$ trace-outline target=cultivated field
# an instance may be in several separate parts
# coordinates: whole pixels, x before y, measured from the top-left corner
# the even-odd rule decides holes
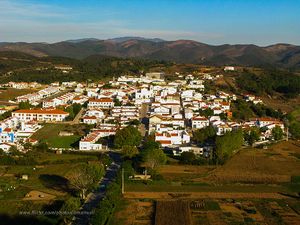
[[[180,200],[176,199],[170,200],[162,200],[156,201],[152,200],[146,199],[134,200],[127,200],[125,206],[115,214],[115,219],[109,224],[114,225],[120,224],[125,225],[179,225],[183,224],[192,225],[220,225],[243,224],[270,225],[288,224],[297,225],[300,219],[300,205],[298,200],[292,199],[240,199],[236,198],[218,199],[213,199],[209,198],[205,199],[197,199],[199,198]]]
[[[157,201],[156,203],[155,224],[156,225],[164,225],[168,224],[177,225],[191,225],[191,214],[190,210],[189,203],[188,201]]]

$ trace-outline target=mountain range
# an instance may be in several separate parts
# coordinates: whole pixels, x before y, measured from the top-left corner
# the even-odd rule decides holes
[[[289,68],[300,68],[300,46],[288,44],[278,44],[262,47],[250,44],[243,44],[231,45],[227,44],[221,45],[211,45],[191,40],[185,40],[167,41],[157,38],[150,39],[139,37],[121,37],[117,38],[102,40],[91,38],[64,41],[55,43],[34,43],[18,42],[14,43],[4,42],[0,42],[0,51],[13,51],[26,53],[37,57],[52,56],[58,56],[82,59],[92,55],[102,55],[129,58],[140,58],[170,61],[178,63],[191,63],[220,66],[225,65],[258,66],[275,66]]]

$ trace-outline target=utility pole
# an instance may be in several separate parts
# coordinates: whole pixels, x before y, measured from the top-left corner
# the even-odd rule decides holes
[[[288,131],[288,127],[287,125],[286,137],[286,141],[288,141],[288,137],[289,133]]]
[[[122,185],[121,189],[122,191],[122,195],[125,193],[124,188],[124,168],[122,168],[122,184],[120,185]]]

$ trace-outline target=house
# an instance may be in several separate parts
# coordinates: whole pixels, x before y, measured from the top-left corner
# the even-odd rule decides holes
[[[209,120],[205,117],[200,116],[196,116],[191,119],[192,123],[192,128],[197,129],[201,129],[205,127],[209,126]]]
[[[83,105],[84,103],[88,101],[88,97],[83,95],[79,96],[77,96],[73,98],[72,103],[73,105],[75,103]]]
[[[178,147],[178,149],[174,149],[173,152],[173,153],[175,156],[179,156],[184,152],[191,152],[195,154],[196,155],[203,155],[204,151],[204,148],[196,146],[180,146],[182,147]]]
[[[277,119],[265,117],[261,117],[263,118],[255,118],[250,120],[250,122],[252,122],[257,126],[261,128],[272,124],[277,124],[281,126],[283,126],[283,123],[281,122]]]
[[[153,91],[148,89],[149,88],[144,88],[136,90],[134,95],[136,104],[148,103],[150,102],[150,98],[154,96],[154,95]]]
[[[231,66],[225,66],[224,69],[224,71],[234,71],[235,69],[235,67]]]
[[[1,148],[4,152],[8,153],[10,148],[16,145],[12,144],[13,143],[0,143],[0,150]]]
[[[96,108],[94,109],[90,109],[86,111],[85,116],[90,116],[88,117],[95,116],[97,119],[101,119],[105,117],[104,112],[100,109],[96,109]]]
[[[184,114],[186,119],[191,119],[194,115],[193,110],[189,108],[184,108]]]
[[[102,144],[98,143],[96,143],[101,137],[98,131],[93,131],[86,136],[81,139],[79,143],[79,150],[101,150],[102,148]]]
[[[114,106],[114,102],[112,98],[102,98],[98,99],[89,99],[88,106],[88,108],[99,108],[108,109],[113,107]]]
[[[172,130],[174,131],[162,132],[156,132],[155,135],[155,141],[160,143],[162,147],[165,147],[175,145],[179,145],[187,143],[190,143],[190,135],[184,130]]]
[[[232,127],[231,127],[227,124],[222,124],[215,126],[216,130],[216,134],[219,136],[223,135],[228,132],[231,132],[232,131]]]
[[[17,118],[21,121],[26,121],[24,122],[33,121],[61,121],[65,120],[69,113],[59,109],[22,109],[14,112],[12,112],[12,117],[16,117]]]
[[[0,129],[0,143],[14,143],[15,141],[15,135],[14,131],[10,128],[6,127],[8,128],[3,129],[5,130]]]
[[[88,124],[95,124],[99,121],[98,120],[96,116],[84,116],[82,119],[83,123]]]

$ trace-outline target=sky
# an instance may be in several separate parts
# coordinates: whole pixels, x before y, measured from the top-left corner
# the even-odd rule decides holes
[[[300,0],[0,0],[0,42],[47,42],[52,43],[70,39],[91,38],[105,39],[117,37],[132,36],[137,36],[149,38],[161,38],[167,40],[187,39],[215,45],[226,44],[253,44],[264,46],[279,43],[287,43],[300,45]]]

